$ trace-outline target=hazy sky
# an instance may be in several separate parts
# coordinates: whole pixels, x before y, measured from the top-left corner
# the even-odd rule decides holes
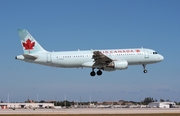
[[[172,101],[180,101],[180,54],[179,50],[180,38],[180,0],[93,0],[21,0],[0,0],[0,37],[1,43],[0,78],[0,99],[6,102],[9,93],[10,98],[10,102],[17,101],[21,102],[27,100],[28,98],[35,100],[38,94],[40,100],[64,100],[64,96],[66,95],[67,100],[75,100],[88,101],[90,96],[92,100],[103,101],[107,100],[115,101],[124,99],[138,101],[142,100],[146,97],[152,97],[158,100],[162,98],[166,100],[168,99]],[[23,53],[19,37],[17,31],[20,28],[26,28],[46,50],[51,51],[100,49],[121,48],[134,48],[141,47],[154,49],[165,57],[164,61],[160,63],[147,66],[148,73],[144,75],[142,66],[132,66],[128,67],[128,70],[109,72],[103,72],[102,76],[91,77],[89,74],[92,70],[87,68],[83,69],[68,69],[48,67],[15,60],[15,56]]]

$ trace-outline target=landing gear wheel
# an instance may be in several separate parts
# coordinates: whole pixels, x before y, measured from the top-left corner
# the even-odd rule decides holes
[[[102,75],[102,71],[100,70],[98,70],[97,73],[98,76]]]
[[[147,73],[146,66],[146,64],[141,65],[143,66],[144,71],[142,72]]]
[[[145,73],[147,73],[147,70],[142,71]]]
[[[96,74],[93,70],[90,74],[91,76],[95,76]]]

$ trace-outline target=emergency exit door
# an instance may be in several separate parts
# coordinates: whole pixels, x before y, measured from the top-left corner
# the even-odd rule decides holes
[[[145,58],[149,58],[149,55],[148,50],[144,50],[144,56]]]

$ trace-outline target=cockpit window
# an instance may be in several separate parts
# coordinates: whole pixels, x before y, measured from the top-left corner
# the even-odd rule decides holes
[[[157,54],[157,52],[153,52],[153,54]]]

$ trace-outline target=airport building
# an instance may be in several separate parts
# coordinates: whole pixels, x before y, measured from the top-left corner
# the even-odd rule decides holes
[[[0,103],[0,109],[27,109],[42,108],[54,108],[54,103]]]
[[[150,103],[147,105],[151,108],[175,108],[176,106],[177,105],[173,102],[153,102],[151,103]]]

